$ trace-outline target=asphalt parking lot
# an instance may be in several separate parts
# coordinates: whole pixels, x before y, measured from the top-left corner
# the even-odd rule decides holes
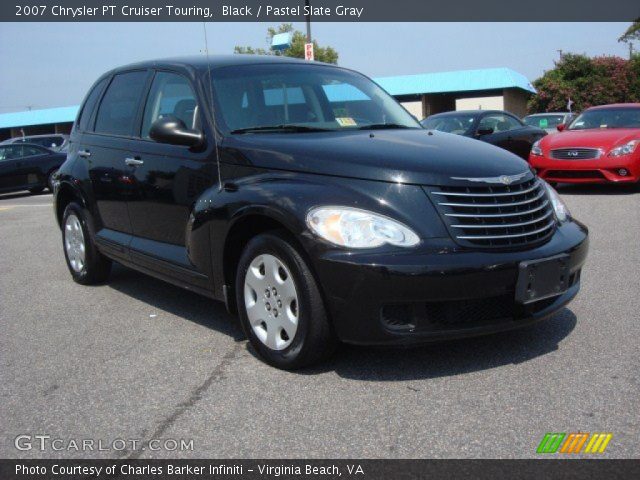
[[[611,432],[614,436],[604,455],[611,458],[640,456],[639,343],[640,331],[640,189],[565,186],[559,190],[575,216],[591,227],[591,249],[578,298],[551,320],[525,330],[409,350],[342,347],[332,362],[314,370],[283,373],[256,360],[234,319],[226,313],[223,305],[119,266],[108,284],[88,288],[72,283],[64,262],[59,231],[54,223],[50,195],[0,195],[0,376],[0,456],[9,458],[118,457],[326,458],[531,457],[545,432]],[[93,439],[113,448],[113,440],[193,439],[193,450],[181,451],[120,450],[91,451],[61,450],[16,450],[13,439],[20,435],[47,435],[65,441],[57,446],[68,446],[70,439]]]

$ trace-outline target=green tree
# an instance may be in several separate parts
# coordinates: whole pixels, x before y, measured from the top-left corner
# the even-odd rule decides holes
[[[633,22],[631,26],[629,26],[625,33],[617,40],[620,42],[627,43],[631,43],[634,41],[640,41],[640,17]]]
[[[569,98],[573,103],[573,111],[580,111],[591,106],[614,103],[640,102],[640,56],[635,54],[631,60],[613,56],[604,56],[591,58],[585,55],[573,54],[564,54],[551,70],[545,72],[543,76],[533,82],[538,94],[529,100],[528,109],[530,113],[566,110]]]
[[[304,58],[304,48],[306,41],[306,35],[299,31],[294,29],[292,24],[281,24],[277,29],[272,27],[268,28],[266,41],[268,48],[256,48],[249,46],[235,46],[234,53],[239,54],[247,54],[268,55],[283,56],[299,58]],[[338,58],[338,52],[330,46],[322,47],[314,40],[314,56],[316,61],[328,63],[337,64]],[[291,47],[281,51],[275,51],[270,49],[272,39],[276,34],[292,32],[292,38]]]

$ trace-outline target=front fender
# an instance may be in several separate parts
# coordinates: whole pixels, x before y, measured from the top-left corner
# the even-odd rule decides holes
[[[222,178],[233,178],[223,183],[223,188],[211,190],[197,202],[194,212],[193,231],[200,226],[208,226],[213,278],[216,292],[219,297],[224,281],[224,254],[227,238],[237,223],[248,217],[266,217],[281,225],[295,236],[306,252],[313,257],[321,251],[337,248],[312,234],[306,226],[306,216],[310,209],[322,205],[338,205],[366,209],[394,218],[414,228],[421,237],[444,237],[448,235],[437,213],[420,187],[416,185],[360,180],[284,171],[267,171],[247,168],[234,166],[227,166],[231,171]]]

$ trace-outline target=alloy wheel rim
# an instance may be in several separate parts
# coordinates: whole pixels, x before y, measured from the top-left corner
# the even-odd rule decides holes
[[[83,231],[81,224],[77,216],[73,214],[69,215],[65,223],[65,229],[64,242],[68,260],[71,267],[75,272],[80,273],[83,269],[85,265],[85,256],[86,250]]]
[[[250,264],[245,277],[244,288],[244,301],[248,319],[252,329],[258,339],[271,350],[282,350],[288,347],[294,339],[298,327],[299,307],[297,292],[294,280],[287,266],[275,256],[268,254],[263,254],[256,257]]]

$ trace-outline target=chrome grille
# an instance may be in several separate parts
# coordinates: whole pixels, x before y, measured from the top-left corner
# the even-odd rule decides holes
[[[545,188],[538,178],[534,178],[515,185],[455,187],[441,187],[433,189],[429,192],[452,236],[461,245],[472,247],[499,248],[512,248],[523,247],[542,242],[548,239],[555,230],[556,222],[552,207]]]
[[[555,149],[551,150],[551,158],[555,159],[570,160],[574,160],[595,159],[599,158],[601,154],[601,150],[593,148],[563,148],[559,149]]]

